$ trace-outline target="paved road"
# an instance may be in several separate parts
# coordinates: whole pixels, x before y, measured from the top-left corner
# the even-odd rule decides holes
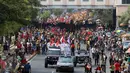
[[[44,60],[45,56],[43,55],[35,55],[37,56],[33,58],[31,62],[32,68],[32,73],[56,73],[55,68],[55,66],[49,66],[49,68],[44,68]],[[75,72],[73,73],[84,73],[84,70],[83,65],[77,65],[79,66],[75,67]],[[107,69],[106,73],[110,73],[109,67],[109,63],[107,59],[107,64],[106,71]],[[95,66],[94,65],[94,60],[92,60],[93,67],[93,73],[95,73],[95,70],[94,69],[97,67]],[[109,53],[107,50],[106,54],[109,55]]]

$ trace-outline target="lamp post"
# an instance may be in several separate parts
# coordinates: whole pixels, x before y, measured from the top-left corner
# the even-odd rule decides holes
[[[118,21],[120,17],[121,16],[117,16],[116,19],[116,30],[120,29],[119,28],[119,24]]]
[[[128,30],[126,31],[129,31],[130,27],[130,19],[128,22]]]

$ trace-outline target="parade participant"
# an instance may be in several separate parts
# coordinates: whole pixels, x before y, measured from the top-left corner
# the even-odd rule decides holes
[[[95,73],[101,73],[102,71],[102,69],[100,65],[98,64],[97,68],[94,70],[96,70]]]
[[[21,65],[25,65],[27,62],[26,58],[24,58],[26,57],[22,58],[21,63]]]
[[[97,50],[95,53],[95,58],[94,56],[95,60],[95,65],[98,65],[99,61],[99,54]]]
[[[124,62],[121,66],[121,70],[125,73],[127,73],[127,67],[125,63]]]
[[[0,57],[0,67],[1,69],[0,73],[5,73],[6,66],[6,62],[3,60],[2,59],[1,55]]]
[[[94,59],[95,54],[94,56],[95,52],[95,47],[92,47],[91,51],[92,49],[92,56]]]
[[[92,68],[90,63],[86,63],[85,66],[85,73],[92,73]]]
[[[75,47],[74,43],[71,43],[71,53],[74,57]]]
[[[121,70],[120,66],[120,63],[117,61],[119,60],[117,60],[114,65],[115,69],[115,73],[120,73],[120,68]]]
[[[114,65],[112,63],[110,66],[110,72],[113,73],[114,73]]]
[[[44,41],[42,44],[42,54],[45,54],[45,51],[47,47]]]
[[[130,73],[130,62],[128,65],[128,73]]]

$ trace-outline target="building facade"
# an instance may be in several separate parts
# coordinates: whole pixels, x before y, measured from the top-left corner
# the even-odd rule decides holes
[[[130,4],[130,0],[40,0],[42,5],[47,8],[79,8],[94,9],[116,9],[116,16],[119,16],[123,13],[121,12],[125,12],[128,8],[128,7]]]

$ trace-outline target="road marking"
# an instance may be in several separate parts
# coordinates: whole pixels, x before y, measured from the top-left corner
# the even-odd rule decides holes
[[[36,55],[30,60],[30,64],[32,62],[35,57],[37,57],[37,55]]]

